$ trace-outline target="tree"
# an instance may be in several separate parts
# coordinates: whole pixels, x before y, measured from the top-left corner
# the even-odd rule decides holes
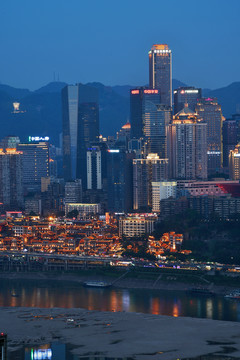
[[[79,214],[78,210],[74,210],[70,211],[67,215],[68,218],[77,218],[78,214]]]

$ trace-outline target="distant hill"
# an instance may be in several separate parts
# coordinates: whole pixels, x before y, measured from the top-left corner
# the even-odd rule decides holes
[[[0,84],[0,116],[1,138],[10,134],[19,135],[22,141],[26,141],[29,135],[42,136],[50,136],[53,143],[59,144],[59,135],[62,131],[61,98],[61,89],[68,84],[61,82],[52,82],[35,91],[30,91],[27,89],[19,89],[6,85]],[[129,90],[135,87],[134,85],[112,86],[106,86],[100,83],[95,82],[87,84],[98,89],[99,93],[100,123],[100,131],[104,136],[113,135],[129,120]],[[240,82],[235,82],[225,87],[215,90],[203,89],[204,96],[217,97],[222,107],[224,116],[229,117],[234,113],[240,112]],[[20,101],[20,113],[13,113],[13,102]],[[173,89],[187,85],[177,80],[173,80]]]
[[[61,92],[62,88],[63,88],[68,84],[64,82],[50,82],[50,83],[36,90],[35,93],[56,93]]]
[[[22,89],[16,88],[6,85],[0,84],[0,91],[5,93],[13,97],[16,101],[19,100],[24,97],[32,93],[31,92],[31,91],[27,89]]]
[[[231,115],[236,113],[240,113],[240,82],[235,82],[225,87],[213,90],[205,90],[204,92],[204,96],[211,97],[217,97],[219,102],[220,103],[222,107],[223,114],[226,118],[231,117]]]

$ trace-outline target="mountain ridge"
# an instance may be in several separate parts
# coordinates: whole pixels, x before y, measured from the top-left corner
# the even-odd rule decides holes
[[[33,91],[27,89],[15,88],[8,85],[0,84],[0,124],[2,131],[2,137],[14,133],[20,137],[21,141],[26,141],[29,136],[50,136],[53,143],[59,144],[59,135],[62,131],[61,98],[61,89],[68,84],[64,82],[51,82]],[[85,85],[96,87],[99,91],[100,132],[105,136],[114,135],[129,119],[129,111],[130,105],[129,90],[138,86],[124,85],[107,86],[98,82],[92,82]],[[215,90],[203,89],[203,95],[209,97],[217,97],[222,107],[223,115],[228,118],[233,114],[240,111],[240,82],[235,82],[223,87]],[[13,102],[20,102],[20,113],[13,113]],[[173,89],[182,86],[187,86],[183,82],[173,79]]]

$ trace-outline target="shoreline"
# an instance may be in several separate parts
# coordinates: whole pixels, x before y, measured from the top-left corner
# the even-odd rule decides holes
[[[236,286],[228,285],[217,285],[213,283],[209,284],[186,282],[177,281],[175,276],[169,276],[169,281],[158,279],[154,279],[128,278],[124,278],[120,279],[112,285],[115,288],[138,289],[155,290],[178,291],[186,291],[190,288],[200,287],[203,288],[209,288],[217,295],[224,295],[230,292],[236,288]],[[13,272],[9,273],[5,272],[0,274],[0,279],[17,280],[28,280],[51,281],[66,281],[80,284],[82,286],[86,281],[93,280],[97,280],[112,283],[115,279],[109,276],[103,275],[84,275],[68,273],[59,274],[45,273],[40,272],[36,273],[31,273]]]
[[[73,345],[72,353],[79,356],[92,357],[96,356],[117,358],[124,357],[130,357],[137,360],[172,360],[197,357],[212,354],[221,356],[225,350],[228,357],[240,359],[240,324],[214,320],[182,317],[172,317],[159,315],[119,312],[103,312],[74,308],[70,309],[58,308],[45,309],[39,308],[6,308],[0,308],[1,330],[8,334],[8,351],[11,352],[24,346],[38,346],[42,344],[56,342]]]

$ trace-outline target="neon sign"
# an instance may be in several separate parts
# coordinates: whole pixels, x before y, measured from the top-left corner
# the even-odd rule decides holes
[[[143,93],[148,94],[158,94],[158,90],[152,90],[148,89],[143,91],[145,92]]]
[[[139,90],[131,90],[131,94],[139,94]]]
[[[38,136],[29,136],[28,139],[29,142],[34,141],[49,141],[50,137],[49,139],[49,136],[42,137]]]

